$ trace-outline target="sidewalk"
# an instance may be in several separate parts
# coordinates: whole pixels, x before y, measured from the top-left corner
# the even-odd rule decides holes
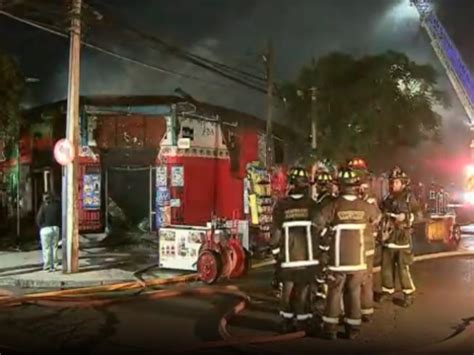
[[[158,251],[153,248],[138,248],[131,245],[126,245],[119,247],[97,247],[97,238],[92,244],[81,238],[81,248],[79,256],[79,272],[74,274],[63,274],[61,270],[54,272],[47,272],[42,270],[41,250],[22,252],[0,252],[0,287],[43,288],[68,288],[97,286],[121,282],[135,281],[134,272],[152,264],[158,262]],[[144,277],[165,278],[185,273],[155,268],[144,274]],[[62,249],[57,252],[61,255]]]

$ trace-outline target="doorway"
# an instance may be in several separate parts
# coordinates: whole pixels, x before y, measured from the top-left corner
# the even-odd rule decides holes
[[[152,203],[154,194],[154,187],[152,183],[153,180],[154,168],[150,166],[146,167],[127,167],[113,166],[106,169],[105,173],[106,185],[106,227],[110,227],[109,225],[110,221],[108,217],[120,210],[128,226],[134,229],[140,225],[146,225],[146,229],[151,231],[154,225],[153,216],[154,212]],[[116,209],[115,212],[111,209]]]

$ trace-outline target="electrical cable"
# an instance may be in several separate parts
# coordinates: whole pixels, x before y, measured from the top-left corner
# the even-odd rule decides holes
[[[169,45],[166,47],[168,51],[172,50],[179,51],[174,54],[179,54],[181,58],[196,65],[211,71],[212,72],[246,87],[263,93],[267,93],[265,89],[227,73],[213,66],[214,64],[203,63],[200,61],[206,61],[206,59],[188,57],[188,54],[187,54],[178,48],[172,48]],[[194,77],[190,75],[179,73],[175,71],[156,66],[149,65],[131,58],[127,58],[124,56],[110,50],[106,50],[88,42],[82,41],[82,43],[86,46],[102,52],[120,58],[118,59],[126,60],[153,69],[157,68],[161,71],[165,71],[169,73],[192,79],[203,81],[208,81],[203,79]],[[142,38],[146,38],[147,34],[131,29],[133,30],[128,30],[133,34]],[[153,40],[156,46],[160,40],[148,34],[148,41]],[[49,25],[36,21],[36,25],[40,25],[47,28]],[[41,11],[40,7],[30,4],[31,7]],[[15,16],[17,19],[22,17],[9,13],[10,17]],[[34,20],[28,19],[27,21],[35,22]],[[2,11],[3,15],[7,13],[6,11]],[[222,86],[220,83],[216,85]],[[122,28],[116,29],[114,30],[119,30]]]
[[[267,82],[265,78],[252,73],[247,72],[235,67],[230,66],[202,56],[197,55],[193,53],[182,49],[175,45],[172,45],[164,41],[156,36],[146,33],[134,27],[127,23],[127,24],[118,20],[116,16],[111,16],[111,20],[105,21],[110,25],[114,26],[114,29],[122,30],[125,29],[139,37],[160,45],[171,51],[178,51],[182,54],[218,67],[240,74],[264,83]],[[102,4],[103,6],[111,8],[112,7],[117,8],[117,7],[100,0],[90,0],[90,2]],[[101,21],[104,19],[102,17]]]
[[[84,46],[124,61],[128,62],[156,71],[166,74],[173,75],[193,80],[231,89],[236,89],[235,87],[193,76],[168,69],[155,65],[148,64],[107,49],[85,41],[80,41]],[[12,19],[18,21],[36,28],[64,38],[68,38],[70,36],[58,29],[54,29],[49,25],[28,19],[23,18],[2,10],[0,10],[0,15],[3,15]]]

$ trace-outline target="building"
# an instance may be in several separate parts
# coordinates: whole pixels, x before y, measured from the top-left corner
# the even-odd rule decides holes
[[[265,122],[255,117],[232,110],[176,96],[112,96],[108,97],[82,97],[80,101],[80,118],[81,122],[78,181],[78,206],[80,231],[102,231],[107,227],[109,210],[114,204],[118,205],[132,223],[136,224],[144,220],[150,221],[149,228],[154,230],[162,223],[190,225],[205,225],[213,215],[226,218],[244,218],[244,181],[247,163],[258,160],[265,161]],[[32,109],[25,113],[27,125],[22,134],[20,181],[21,211],[23,215],[33,215],[39,207],[41,195],[46,189],[61,195],[61,167],[54,162],[53,149],[55,142],[64,136],[66,117],[66,101],[61,101]],[[297,137],[288,130],[275,124],[273,140],[277,163],[284,161],[286,148],[284,142],[290,143]],[[0,166],[5,186],[17,165],[15,159],[3,161]]]

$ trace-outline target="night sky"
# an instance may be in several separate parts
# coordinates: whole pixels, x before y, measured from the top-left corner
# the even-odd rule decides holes
[[[360,55],[392,49],[405,52],[416,61],[432,63],[443,74],[441,85],[452,92],[443,71],[419,25],[417,12],[406,0],[183,0],[83,0],[105,14],[110,13],[144,31],[155,34],[194,53],[263,75],[262,53],[267,38],[272,37],[275,46],[277,80],[294,79],[300,67],[311,59],[333,51],[343,51]],[[148,63],[155,64],[199,77],[201,81],[185,79],[150,70],[83,48],[81,94],[171,94],[175,88],[180,87],[198,99],[263,116],[264,96],[189,64],[178,61],[153,49],[146,42],[130,39],[102,24],[94,23],[87,27],[86,39]],[[16,56],[25,74],[42,80],[37,84],[30,84],[30,94],[26,103],[30,106],[66,97],[67,81],[68,41],[0,16],[1,44],[4,50]],[[474,44],[472,40],[474,7],[474,0],[437,0],[436,5],[438,14],[462,54],[467,65],[474,69]],[[443,113],[448,132],[462,132],[465,115],[455,99],[453,108]]]

